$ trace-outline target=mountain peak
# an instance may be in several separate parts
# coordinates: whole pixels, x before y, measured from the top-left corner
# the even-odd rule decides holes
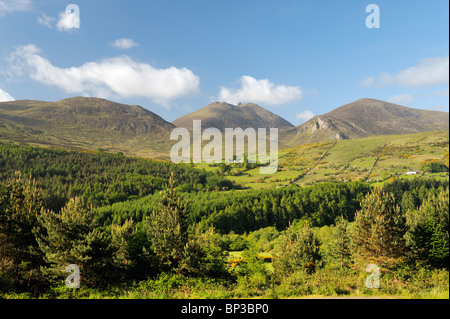
[[[340,139],[353,139],[377,135],[397,135],[430,131],[449,130],[448,113],[443,112],[415,109],[371,98],[363,98],[339,107],[323,115],[316,116],[287,133],[292,137],[286,137],[285,141],[291,141],[288,143],[301,144]]]
[[[26,132],[18,134],[21,139],[28,140],[38,144],[54,144],[75,146],[82,145],[86,141],[86,145],[95,145],[95,147],[108,148],[118,150],[119,141],[127,141],[122,144],[121,150],[129,150],[141,143],[143,147],[147,140],[153,142],[146,146],[148,150],[144,154],[153,154],[158,152],[169,139],[170,132],[175,126],[163,119],[158,115],[137,105],[126,105],[99,98],[81,97],[73,97],[54,102],[32,101],[34,100],[8,102],[8,104],[0,103],[0,123],[3,122],[3,127],[21,127],[20,131]],[[155,144],[161,142],[159,146]],[[158,151],[152,151],[157,148]]]
[[[272,128],[293,127],[293,125],[279,116],[254,103],[242,104],[235,105],[224,102],[214,102],[196,111],[181,117],[172,122],[175,126],[192,129],[193,120],[202,120],[202,128],[214,127],[224,131],[225,128],[235,128],[240,127],[244,129],[251,127],[254,128]]]

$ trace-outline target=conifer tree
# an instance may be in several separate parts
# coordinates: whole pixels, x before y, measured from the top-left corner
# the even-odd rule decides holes
[[[405,249],[405,243],[404,239],[405,229],[405,222],[400,210],[399,206],[396,205],[394,196],[392,194],[383,192],[380,188],[376,188],[361,201],[361,210],[357,212],[351,228],[352,251],[356,258],[362,257],[363,259],[378,258],[398,258],[404,255]]]
[[[283,235],[277,248],[277,255],[273,264],[275,271],[280,274],[293,272],[297,270],[304,269],[309,273],[313,272],[318,262],[320,261],[321,257],[319,253],[319,249],[320,243],[313,229],[306,220],[300,229],[296,230],[292,224],[287,230],[285,234]]]
[[[96,215],[93,209],[87,206],[82,199],[77,197],[69,200],[69,201],[59,214],[48,210],[42,213],[39,219],[45,231],[37,236],[40,249],[45,255],[45,261],[50,265],[43,270],[50,278],[59,282],[63,277],[67,277],[65,270],[68,265],[73,264],[77,265],[80,270],[80,277],[81,283],[90,286],[95,286],[108,283],[108,279],[114,278],[115,272],[113,268],[113,258],[115,250],[111,244],[111,236],[97,226],[96,219]]]
[[[350,240],[349,235],[347,230],[349,223],[345,218],[341,217],[333,230],[332,236],[331,251],[332,258],[337,261],[341,268],[347,266],[349,262],[351,257],[350,248]]]
[[[407,243],[412,253],[412,257],[426,262],[435,267],[444,267],[448,268],[449,260],[449,188],[441,191],[438,195],[430,194],[428,197],[417,210],[409,210],[406,215],[408,230],[406,237]]]
[[[35,181],[29,178],[23,179],[20,172],[16,172],[16,177],[7,181],[5,184],[0,184],[0,269],[17,285],[21,287],[29,287],[40,282],[39,275],[39,267],[43,264],[42,255],[39,249],[38,244],[33,233],[33,229],[38,227],[38,216],[43,208],[43,202],[41,190],[37,188]]]
[[[160,265],[160,271],[175,271],[184,275],[223,275],[225,268],[225,256],[223,252],[220,248],[212,229],[201,233],[200,226],[195,227],[192,233],[188,232],[189,221],[188,220],[188,208],[187,203],[175,192],[173,175],[172,173],[167,189],[160,193],[159,209],[154,209],[150,217],[146,219],[147,231],[147,235],[151,244],[153,251]]]
[[[174,186],[174,179],[172,173],[167,189],[160,193],[159,209],[154,209],[147,221],[147,232],[152,245],[153,250],[157,257],[162,267],[166,269],[176,269],[181,272],[184,272],[179,268],[185,255],[185,248],[188,243],[188,233],[187,206],[185,202],[176,194]]]

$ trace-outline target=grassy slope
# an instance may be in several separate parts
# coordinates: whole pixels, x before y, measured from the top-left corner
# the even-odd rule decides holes
[[[95,98],[73,98],[54,102],[32,101],[17,101],[0,103],[0,142],[13,142],[35,146],[52,147],[61,147],[86,150],[94,150],[101,148],[109,152],[122,152],[127,155],[151,158],[167,159],[170,148],[169,132],[174,126],[153,113],[138,106],[130,106]]]
[[[279,155],[279,171],[272,175],[259,175],[259,169],[248,170],[239,176],[230,176],[229,179],[255,189],[268,188],[280,185],[287,185],[293,182],[303,185],[313,184],[320,181],[327,181],[331,180],[346,181],[363,179],[373,183],[387,181],[392,178],[411,178],[405,174],[410,170],[419,171],[423,164],[432,161],[439,161],[448,165],[449,157],[449,134],[447,130],[437,132],[427,132],[404,135],[380,136],[371,137],[354,140],[343,140],[335,142],[329,142],[301,145],[290,149],[280,150]],[[448,178],[447,174],[432,174],[438,177]],[[328,149],[326,156],[322,157]]]

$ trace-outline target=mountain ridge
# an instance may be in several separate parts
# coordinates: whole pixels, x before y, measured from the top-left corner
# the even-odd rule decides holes
[[[99,148],[122,152],[132,155],[136,155],[135,148],[141,143],[139,155],[160,158],[166,156],[170,149],[168,141],[170,132],[175,126],[154,113],[138,105],[128,105],[97,98],[74,97],[53,102],[26,100],[22,100],[0,103],[0,141],[3,135],[8,139],[15,141],[24,141],[31,144],[91,149]]]
[[[290,145],[295,145],[326,141],[328,140],[355,139],[378,135],[391,135],[417,133],[419,132],[449,130],[448,112],[443,112],[415,109],[379,100],[367,98],[363,98],[341,106],[329,112],[322,115],[317,115],[306,122],[296,127],[285,132],[281,138],[286,143]]]
[[[316,116],[296,127],[281,117],[254,103],[234,105],[222,102],[214,102],[196,111],[181,117],[171,123],[149,110],[137,105],[127,105],[99,98],[73,97],[54,102],[27,100],[20,100],[9,102],[0,102],[0,141],[9,141],[29,144],[94,150],[100,148],[110,151],[145,157],[168,159],[171,146],[177,141],[170,141],[170,133],[176,126],[192,129],[192,120],[197,119],[202,120],[202,128],[215,127],[223,131],[225,127],[236,128],[266,128],[275,127],[279,128],[279,148],[311,143],[345,139],[355,139],[377,135],[393,135],[445,130],[449,130],[448,112],[431,111],[415,109],[379,100],[364,98],[341,106],[325,114]]]
[[[178,127],[182,127],[191,130],[192,126],[193,120],[202,120],[202,128],[214,127],[222,131],[226,128],[233,128],[240,127],[244,129],[249,127],[256,128],[268,128],[272,127],[276,128],[293,127],[295,126],[276,114],[269,111],[254,103],[242,104],[235,105],[223,102],[214,102],[198,110],[183,116],[171,122]]]

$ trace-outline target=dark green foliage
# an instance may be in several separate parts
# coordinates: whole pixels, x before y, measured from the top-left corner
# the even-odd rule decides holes
[[[234,232],[230,232],[232,233],[220,235],[219,240],[219,244],[222,249],[228,251],[241,251],[246,249],[249,247],[249,243],[245,236],[236,234]]]
[[[333,230],[332,237],[331,248],[330,246],[332,260],[336,263],[342,268],[346,267],[349,265],[351,258],[351,254],[350,247],[351,249],[350,237],[348,231],[349,223],[345,218],[340,218]]]
[[[309,187],[300,188],[296,187],[262,190],[253,190],[223,193],[203,194],[198,194],[192,197],[191,204],[191,216],[198,221],[203,220],[205,224],[212,226],[219,232],[226,233],[233,231],[240,234],[270,226],[274,226],[279,230],[283,230],[296,219],[308,219],[312,225],[318,227],[332,224],[341,216],[352,222],[355,211],[360,208],[359,202],[370,189],[369,184],[359,183],[324,183]]]
[[[122,225],[114,224],[111,225],[112,242],[117,251],[114,260],[117,269],[122,275],[122,279],[127,280],[142,280],[159,273],[159,266],[157,258],[152,248],[151,242],[147,234],[147,231],[142,223],[137,224],[132,220],[126,220]]]
[[[423,200],[427,199],[429,191],[436,194],[449,186],[449,180],[439,181],[433,178],[416,178],[409,180],[395,180],[391,183],[388,183],[383,186],[383,190],[388,193],[392,193],[397,205],[401,206],[403,213],[404,213],[413,206],[416,208],[420,206]],[[409,198],[404,199],[405,196]]]
[[[303,269],[308,273],[313,273],[321,258],[319,251],[320,243],[316,235],[314,230],[306,220],[298,225],[292,225],[286,230],[285,234],[281,236],[278,246],[276,248],[276,257],[273,265],[276,273],[281,275],[294,272],[294,271]]]
[[[445,164],[437,162],[433,162],[423,165],[421,169],[425,172],[433,173],[444,172],[448,172],[449,170],[449,169]]]
[[[86,199],[96,207],[142,197],[163,189],[169,178],[171,173],[174,173],[174,186],[190,185],[189,189],[196,189],[197,184],[205,186],[210,190],[232,189],[234,185],[223,177],[215,176],[211,173],[191,168],[185,165],[177,165],[169,162],[155,161],[140,158],[126,157],[120,154],[113,154],[102,152],[80,152],[12,145],[0,144],[0,181],[13,177],[16,170],[27,176],[31,175],[35,179],[38,186],[42,188],[46,207],[54,211],[59,211],[70,198],[80,196]]]
[[[223,251],[220,248],[214,233],[211,229],[206,232],[202,232],[198,226],[192,233],[188,232],[189,223],[188,218],[187,202],[175,191],[173,175],[171,177],[168,184],[166,190],[162,192],[159,201],[159,205],[145,221],[147,231],[147,235],[151,243],[151,247],[159,262],[161,271],[175,271],[181,274],[200,275],[208,275],[213,274],[217,275],[224,272],[225,263]]]
[[[354,183],[325,183],[302,188],[298,187],[291,187],[278,189],[256,190],[246,190],[226,192],[212,192],[180,193],[180,196],[189,201],[188,209],[188,219],[190,224],[201,222],[206,228],[213,227],[218,233],[227,234],[233,232],[240,234],[271,226],[275,226],[279,230],[283,230],[296,219],[309,219],[313,226],[331,225],[341,216],[352,222],[355,211],[360,208],[360,201],[371,188],[368,184],[356,182]],[[157,207],[160,200],[160,194],[154,194],[135,201],[116,203],[110,206],[105,206],[99,209],[105,223],[119,223],[132,217],[135,221],[140,221],[151,213]]]
[[[39,228],[38,216],[40,215],[43,205],[43,198],[41,192],[36,186],[35,181],[30,179],[23,179],[20,173],[17,173],[15,177],[6,181],[6,183],[0,185],[0,270],[13,282],[20,287],[26,287],[30,288],[40,284],[39,271],[39,267],[43,265],[42,254],[32,230]]]
[[[449,188],[441,192],[437,196],[431,193],[428,197],[417,210],[410,210],[406,215],[408,228],[408,232],[406,238],[408,244],[415,259],[423,260],[435,267],[444,267],[448,268],[449,264]]]
[[[162,192],[159,201],[159,207],[155,208],[151,216],[147,218],[145,222],[147,226],[147,234],[152,244],[152,248],[160,262],[161,266],[168,270],[173,269],[177,269],[182,273],[182,261],[184,257],[185,248],[188,243],[188,233],[187,204],[183,202],[181,197],[176,195],[174,187],[173,177],[171,177],[167,189]]]
[[[405,222],[398,205],[396,205],[394,196],[377,187],[362,200],[361,205],[361,210],[356,213],[355,221],[352,225],[350,234],[353,248],[353,254],[364,259],[375,258],[398,258],[404,255],[405,251],[405,244],[403,236],[405,235]]]
[[[111,234],[98,227],[97,228],[96,216],[94,211],[79,198],[75,198],[70,200],[60,213],[55,213],[51,211],[45,211],[40,215],[39,220],[44,230],[37,238],[41,250],[44,254],[44,259],[49,265],[43,272],[61,283],[61,279],[67,277],[65,271],[66,265],[75,264],[80,268],[81,279],[81,283],[90,286],[104,285],[114,279],[115,272],[112,258],[116,253],[117,249],[112,244]]]

